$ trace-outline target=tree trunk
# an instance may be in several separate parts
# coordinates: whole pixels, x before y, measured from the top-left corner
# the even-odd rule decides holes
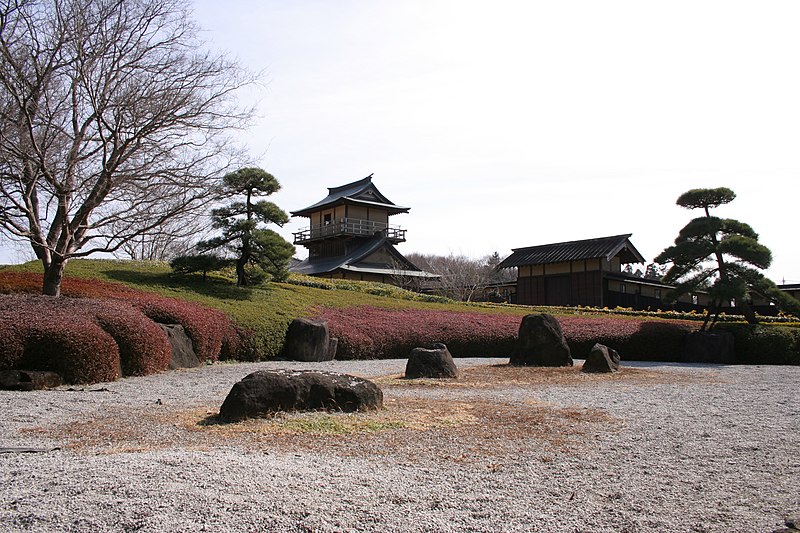
[[[243,256],[236,260],[237,285],[238,286],[246,286],[248,281],[246,275],[245,266],[247,263],[247,259]]]
[[[738,305],[742,308],[742,313],[749,324],[757,324],[758,320],[755,313],[751,307],[747,302],[742,302]]]
[[[702,325],[700,329],[700,331],[707,331],[707,327],[710,319],[712,315],[712,308],[714,307],[714,303],[712,302],[710,306],[706,309],[706,314]]]
[[[50,296],[60,296],[61,284],[66,264],[66,260],[59,258],[53,258],[48,266],[45,267],[42,294]]]

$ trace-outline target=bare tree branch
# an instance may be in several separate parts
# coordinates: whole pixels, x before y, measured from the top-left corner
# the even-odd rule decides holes
[[[58,295],[64,264],[71,258],[119,250],[133,241],[141,245],[147,237],[174,235],[174,229],[158,230],[179,219],[184,227],[218,198],[219,177],[244,160],[227,133],[246,125],[253,110],[240,108],[234,97],[237,90],[253,82],[255,78],[226,56],[204,51],[184,0],[0,0],[0,227],[10,239],[28,240],[45,268],[45,293]]]

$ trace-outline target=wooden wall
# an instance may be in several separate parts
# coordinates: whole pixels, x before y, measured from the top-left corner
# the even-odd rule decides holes
[[[515,303],[526,305],[554,305],[573,306],[577,305],[594,306],[602,306],[603,291],[601,271],[572,272],[572,274],[541,276],[518,277]]]

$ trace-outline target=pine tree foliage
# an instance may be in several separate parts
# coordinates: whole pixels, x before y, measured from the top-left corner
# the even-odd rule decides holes
[[[756,294],[774,302],[785,310],[792,311],[794,299],[783,293],[769,280],[764,277],[760,270],[768,268],[772,259],[771,250],[758,242],[758,235],[748,224],[732,219],[724,219],[711,215],[710,209],[732,202],[736,194],[728,188],[694,189],[681,195],[676,204],[689,209],[703,209],[705,214],[690,221],[680,232],[673,245],[664,250],[655,260],[658,264],[671,263],[663,281],[676,287],[667,293],[666,299],[675,301],[682,295],[704,290],[710,295],[711,301],[703,328],[707,327],[712,316],[711,328],[717,320],[722,303],[733,301],[743,310],[749,322],[755,322],[756,318],[748,303],[751,294]]]
[[[202,251],[221,249],[234,254],[236,258],[237,285],[242,286],[250,285],[262,280],[267,276],[275,280],[284,280],[288,273],[288,264],[295,251],[294,247],[273,230],[259,227],[259,224],[272,224],[283,226],[289,219],[288,215],[275,204],[266,200],[255,201],[258,196],[268,196],[280,190],[280,185],[274,176],[259,168],[247,167],[225,175],[223,179],[225,192],[228,197],[245,196],[244,200],[233,201],[230,205],[212,210],[213,228],[221,230],[221,235],[198,244],[198,248]]]

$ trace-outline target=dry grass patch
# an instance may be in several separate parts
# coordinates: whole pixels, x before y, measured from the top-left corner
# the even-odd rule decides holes
[[[519,401],[501,401],[495,390],[511,387],[528,388],[555,386],[591,386],[608,382],[635,385],[715,380],[715,373],[705,373],[698,377],[676,372],[627,368],[617,374],[583,374],[577,367],[545,368],[490,365],[462,369],[460,378],[451,380],[405,380],[396,375],[377,379],[385,392],[385,408],[379,411],[355,413],[327,412],[286,413],[224,425],[217,421],[218,405],[182,409],[169,406],[116,407],[92,418],[31,430],[62,442],[62,447],[89,453],[119,453],[176,447],[203,450],[234,446],[263,451],[304,451],[355,456],[386,456],[390,458],[468,460],[514,456],[533,447],[545,453],[558,452],[575,453],[588,441],[616,431],[621,422],[602,410],[574,406],[564,407],[541,402],[532,397]],[[441,394],[423,394],[422,391],[448,390],[454,387],[475,391],[469,398],[449,399]],[[420,394],[405,394],[412,387],[419,387]]]
[[[452,379],[405,379],[401,374],[382,377],[372,380],[383,386],[414,387],[447,387],[487,389],[510,386],[590,386],[595,383],[628,383],[634,385],[685,383],[709,383],[718,381],[717,372],[709,372],[704,376],[666,371],[625,367],[618,373],[583,373],[580,366],[562,367],[531,367],[513,366],[509,364],[498,364],[471,367],[459,370],[459,377]]]
[[[578,449],[588,434],[598,435],[616,429],[617,421],[601,411],[577,407],[563,408],[532,401],[516,404],[485,400],[449,402],[420,399],[389,399],[384,409],[376,412],[354,413],[322,412],[288,413],[230,424],[215,423],[216,409],[212,407],[188,410],[121,409],[87,420],[28,430],[63,442],[62,447],[83,453],[118,454],[173,448],[205,450],[234,446],[257,451],[332,453],[347,456],[383,456],[407,461],[430,460],[465,461],[516,455],[535,441],[537,449],[568,452]]]

